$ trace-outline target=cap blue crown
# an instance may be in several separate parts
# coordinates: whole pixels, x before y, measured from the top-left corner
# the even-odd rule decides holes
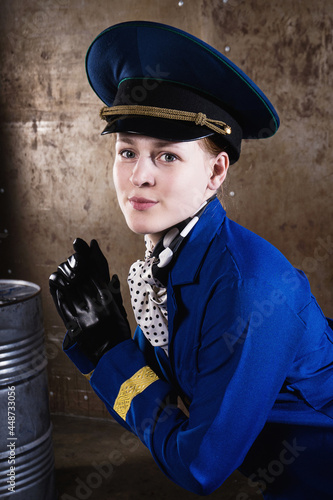
[[[234,162],[238,159],[241,139],[254,139],[270,137],[276,132],[279,126],[279,119],[276,111],[266,96],[251,80],[248,76],[226,57],[208,44],[192,35],[181,30],[164,24],[142,21],[136,21],[117,24],[103,31],[91,44],[86,55],[86,69],[89,82],[94,91],[108,108],[132,105],[136,106],[136,116],[132,117],[130,109],[124,108],[126,112],[105,118],[112,124],[107,126],[106,133],[121,131],[141,133],[171,140],[191,140],[216,134],[209,126],[209,122],[196,119],[190,123],[163,117],[140,115],[140,108],[156,108],[180,109],[185,112],[203,115],[213,119],[223,121],[232,130],[221,139],[230,145]]]

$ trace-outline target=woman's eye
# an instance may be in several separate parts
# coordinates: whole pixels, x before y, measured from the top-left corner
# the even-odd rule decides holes
[[[132,159],[135,158],[135,153],[133,151],[129,150],[122,150],[120,153],[120,155],[124,158],[128,159]]]
[[[161,155],[161,159],[162,159],[166,162],[172,162],[176,160],[177,160],[177,158],[174,154],[170,153],[164,153]]]

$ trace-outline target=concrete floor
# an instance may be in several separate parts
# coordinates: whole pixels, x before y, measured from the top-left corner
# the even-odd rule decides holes
[[[113,421],[52,415],[56,474],[56,478],[59,495],[59,500],[149,500],[194,500],[202,497],[186,491],[171,482],[159,469],[148,451],[137,438]],[[203,498],[221,500],[261,500],[262,496],[256,492],[257,488],[249,485],[244,477],[236,471],[219,489],[212,494]]]

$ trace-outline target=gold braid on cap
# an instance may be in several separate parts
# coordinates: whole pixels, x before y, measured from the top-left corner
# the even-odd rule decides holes
[[[108,107],[106,106],[101,109],[100,114],[101,118],[108,121],[107,116],[117,115],[117,117],[109,122],[111,125],[123,115],[123,119],[127,115],[136,115],[145,116],[168,119],[194,122],[196,125],[205,126],[217,133],[224,135],[231,135],[231,127],[222,121],[208,118],[205,114],[200,112],[198,113],[165,108],[147,106],[131,105],[118,105],[120,106]]]

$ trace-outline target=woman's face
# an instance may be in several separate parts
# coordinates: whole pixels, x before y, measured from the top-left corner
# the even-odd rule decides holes
[[[133,232],[141,234],[148,234],[155,245],[167,229],[193,215],[199,208],[202,203],[212,195],[223,181],[228,167],[228,157],[224,152],[215,157],[203,150],[198,141],[184,142],[171,142],[145,136],[128,133],[118,133],[116,141],[116,154],[113,171],[113,176],[119,204],[129,227]],[[220,157],[225,171],[222,179],[216,180],[216,159]]]

